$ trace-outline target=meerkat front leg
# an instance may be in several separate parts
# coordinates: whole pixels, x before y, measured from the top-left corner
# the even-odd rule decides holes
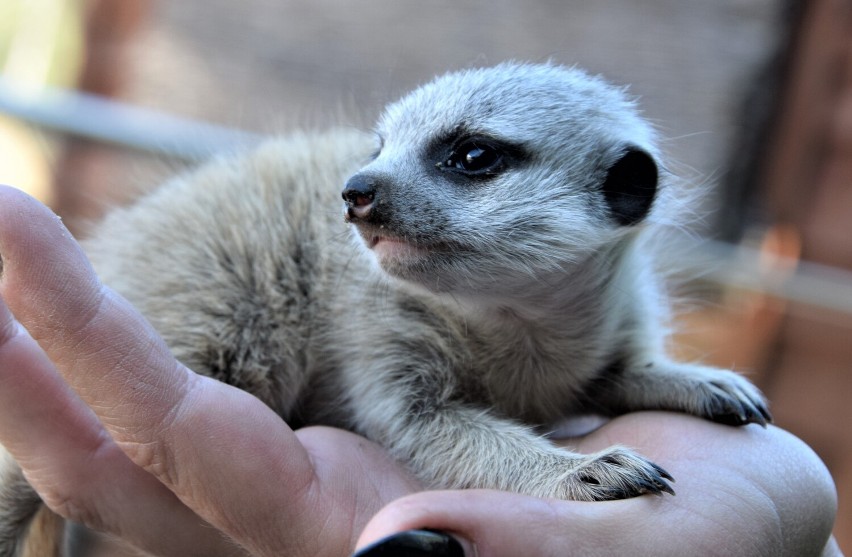
[[[673,362],[664,357],[638,359],[615,369],[600,380],[600,389],[593,388],[589,394],[592,405],[613,413],[621,413],[639,410],[669,410],[687,413],[720,423],[731,425],[742,425],[754,423],[764,426],[772,421],[766,400],[757,387],[737,373],[695,364]]]
[[[509,491],[540,497],[585,501],[622,499],[647,494],[674,493],[668,483],[672,478],[665,470],[627,448],[613,447],[591,455],[578,454],[557,447],[525,426],[495,416],[485,410],[457,402],[426,402],[421,399],[413,409],[410,397],[400,396],[392,399],[385,398],[382,405],[362,406],[357,413],[368,434],[387,447],[394,456],[407,463],[419,478],[430,487],[448,489],[482,488]],[[388,411],[395,415],[389,420]]]
[[[459,407],[443,410],[428,420],[418,419],[402,437],[392,444],[394,450],[401,451],[421,478],[431,485],[444,488],[487,488],[517,492],[539,497],[550,497],[582,501],[594,501],[629,498],[648,493],[674,492],[666,481],[672,479],[665,470],[628,449],[615,447],[590,455],[582,455],[559,448],[521,426],[496,418],[477,409]]]

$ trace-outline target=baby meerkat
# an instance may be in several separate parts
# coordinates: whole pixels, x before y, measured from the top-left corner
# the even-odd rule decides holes
[[[642,236],[672,217],[679,186],[662,167],[653,132],[623,91],[579,70],[556,65],[507,64],[443,75],[388,107],[375,128],[378,144],[369,136],[345,130],[273,140],[247,155],[220,158],[171,182],[130,207],[112,212],[85,246],[102,279],[136,305],[165,338],[177,357],[191,368],[254,393],[292,425],[325,424],[347,428],[380,443],[431,488],[494,488],[543,497],[598,501],[671,491],[667,472],[629,449],[617,447],[586,456],[556,447],[540,434],[566,416],[592,412],[610,415],[650,409],[684,412],[726,424],[766,423],[771,419],[759,390],[734,372],[671,361],[663,351],[663,304]]]

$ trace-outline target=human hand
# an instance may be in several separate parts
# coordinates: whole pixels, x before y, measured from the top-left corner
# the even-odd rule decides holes
[[[267,555],[348,555],[365,522],[387,502],[420,488],[415,481],[379,447],[353,434],[328,428],[309,428],[294,432],[260,401],[242,391],[193,373],[175,361],[160,338],[126,301],[99,283],[78,245],[53,214],[32,199],[10,188],[0,188],[0,252],[3,264],[0,295],[0,440],[23,468],[28,479],[51,508],[63,516],[113,535],[157,555]]]

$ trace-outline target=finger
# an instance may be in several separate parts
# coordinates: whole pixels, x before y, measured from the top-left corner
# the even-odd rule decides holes
[[[424,529],[448,534],[458,541],[467,557],[514,557],[522,554],[548,557],[644,555],[672,555],[686,547],[696,554],[711,554],[715,548],[724,555],[750,555],[766,537],[758,535],[750,543],[747,538],[731,535],[732,544],[719,543],[718,538],[726,533],[730,525],[715,526],[703,513],[678,513],[679,505],[672,505],[660,498],[642,497],[627,500],[590,503],[539,499],[505,492],[478,490],[467,491],[423,492],[392,502],[375,516],[365,529],[356,546],[361,550],[392,539],[401,532]],[[708,532],[713,533],[714,545],[700,535]],[[760,523],[760,517],[748,517],[743,520],[755,519]],[[373,553],[365,552],[362,557],[372,557]],[[732,509],[727,509],[728,516],[733,516]]]
[[[196,515],[179,502],[174,495],[154,478],[133,464],[111,440],[93,414],[60,378],[42,350],[16,321],[0,297],[0,441],[26,472],[27,478],[53,510],[70,519],[119,536],[143,549],[159,555],[229,555],[234,548]]]
[[[392,540],[396,533],[414,530],[439,531],[453,536],[467,557],[507,557],[520,555],[557,556],[565,557],[588,554],[594,548],[594,536],[587,532],[579,536],[573,521],[585,521],[586,517],[580,511],[569,517],[565,510],[554,508],[558,503],[504,492],[480,490],[417,493],[393,502],[376,515],[367,526],[358,542],[358,548],[362,551],[386,540]],[[364,557],[371,557],[371,553],[367,550]]]
[[[137,464],[160,480],[186,504],[219,529],[239,539],[247,539],[246,525],[258,530],[312,532],[305,524],[318,518],[306,512],[306,507],[318,508],[311,491],[315,479],[310,459],[294,434],[271,410],[249,394],[197,375],[177,363],[155,331],[126,301],[99,283],[78,245],[53,214],[34,200],[8,187],[0,190],[0,253],[3,259],[2,292],[14,314],[33,335],[80,398],[91,407],[119,447]],[[264,539],[248,539],[249,548],[260,554],[270,551]],[[232,489],[221,489],[245,478],[257,480]],[[298,539],[293,544],[309,545],[309,541]]]

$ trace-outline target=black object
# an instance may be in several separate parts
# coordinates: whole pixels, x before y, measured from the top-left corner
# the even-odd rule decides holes
[[[453,537],[442,532],[427,530],[409,530],[392,535],[358,551],[352,557],[464,557],[464,552],[460,543]]]

